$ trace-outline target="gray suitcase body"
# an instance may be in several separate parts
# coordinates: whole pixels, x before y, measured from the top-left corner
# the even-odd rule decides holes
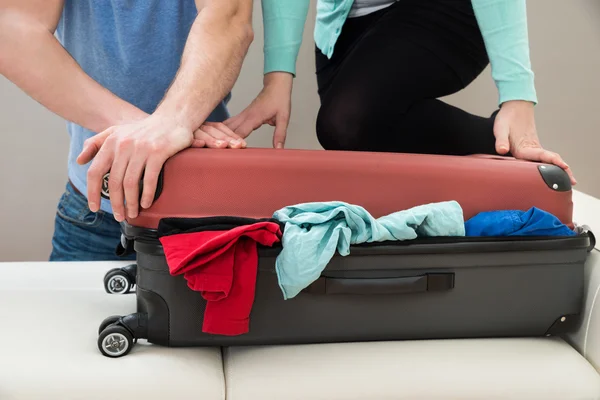
[[[152,237],[154,232],[124,225],[124,237],[137,253],[136,291],[138,312],[134,314],[138,335],[153,343],[169,346],[240,345],[260,345],[420,339],[560,335],[576,327],[582,306],[585,262],[594,241],[590,232],[567,238],[479,238],[419,239],[410,242],[354,246],[349,257],[335,256],[323,272],[321,278],[293,299],[284,300],[275,275],[275,262],[279,248],[260,248],[255,300],[250,317],[250,333],[238,336],[209,335],[202,332],[203,313],[206,303],[200,294],[189,289],[183,276],[171,276],[159,241]]]

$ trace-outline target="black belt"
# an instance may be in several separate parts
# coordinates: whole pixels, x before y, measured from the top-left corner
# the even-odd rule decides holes
[[[70,179],[69,178],[69,183],[75,192],[80,195],[84,197],[87,197],[81,193],[76,187]]]

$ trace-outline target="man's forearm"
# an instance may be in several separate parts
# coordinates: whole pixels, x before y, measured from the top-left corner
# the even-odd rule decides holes
[[[0,74],[5,76],[33,98],[51,111],[68,120],[78,124],[94,132],[100,132],[117,123],[143,117],[145,113],[115,95],[88,76],[62,46],[48,29],[33,19],[19,13],[7,12],[0,16]]]
[[[232,88],[239,75],[244,58],[253,39],[251,22],[252,4],[251,0],[239,0],[237,1],[213,1],[199,12],[198,16],[192,27],[187,41],[178,73],[166,95],[154,114],[164,117],[174,119],[177,125],[193,130],[199,127]]]

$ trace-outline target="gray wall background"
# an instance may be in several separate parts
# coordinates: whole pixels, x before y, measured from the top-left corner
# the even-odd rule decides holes
[[[573,169],[579,182],[578,190],[600,198],[600,186],[598,153],[600,149],[600,113],[598,105],[600,84],[600,0],[528,0],[531,53],[540,103],[536,108],[538,129],[544,146],[561,154]],[[0,219],[2,227],[0,231],[0,261],[29,260],[46,260],[49,253],[56,204],[66,182],[66,164],[68,137],[63,121],[29,98],[7,80],[0,76]],[[314,49],[312,40],[315,1],[313,0],[298,65],[298,76],[294,82],[293,109],[287,144],[287,148],[319,148],[314,128],[318,105],[314,75]],[[262,88],[262,27],[260,2],[255,0],[255,27],[256,37],[234,90],[234,96],[230,105],[232,113],[240,112]],[[466,90],[446,99],[449,103],[486,116],[496,107],[496,90],[488,70]],[[251,146],[270,146],[273,128],[264,127],[250,137]]]

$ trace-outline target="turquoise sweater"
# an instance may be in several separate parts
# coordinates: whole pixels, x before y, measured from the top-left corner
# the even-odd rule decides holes
[[[514,100],[524,100],[537,103],[537,99],[530,59],[526,10],[526,0],[472,0],[473,7],[485,44],[492,70],[492,75],[499,93],[499,103]],[[262,0],[264,27],[264,73],[282,71],[296,74],[296,63],[301,43],[310,0]],[[314,39],[317,46],[326,56],[331,57],[337,40],[354,0],[317,0],[317,15],[314,33]]]

